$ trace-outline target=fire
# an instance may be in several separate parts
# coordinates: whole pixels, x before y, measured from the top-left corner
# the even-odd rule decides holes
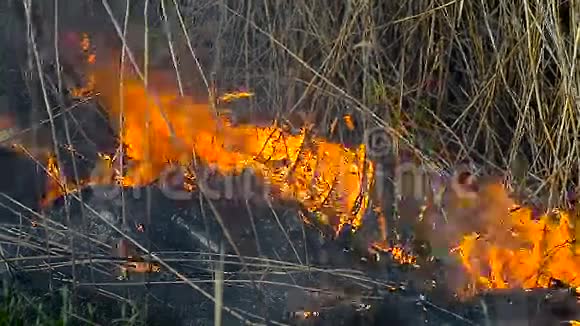
[[[115,182],[115,176],[119,173],[114,170],[112,160],[110,156],[105,154],[99,154],[99,157],[95,165],[95,167],[90,179],[84,180],[78,180],[78,183],[66,178],[61,178],[62,175],[55,155],[49,155],[48,157],[46,170],[48,178],[47,187],[42,200],[41,206],[46,208],[52,204],[57,199],[66,194],[70,194],[89,186],[102,185],[109,185]]]
[[[126,273],[130,272],[135,273],[156,273],[160,271],[161,269],[159,264],[154,263],[150,262],[145,262],[138,261],[134,262],[129,262],[122,265],[122,273]]]
[[[335,143],[328,142],[304,128],[298,133],[291,133],[275,123],[268,127],[257,127],[249,125],[233,126],[228,119],[218,114],[206,103],[200,104],[187,97],[182,97],[173,89],[158,82],[164,79],[163,73],[150,72],[150,84],[148,88],[127,68],[121,94],[119,84],[119,69],[111,65],[95,63],[88,36],[83,34],[81,49],[86,55],[89,68],[87,74],[90,78],[87,86],[72,93],[80,95],[89,90],[100,94],[99,98],[112,121],[119,121],[119,116],[123,115],[123,124],[115,126],[123,144],[125,165],[122,169],[117,167],[118,157],[103,159],[100,165],[106,176],[101,173],[99,179],[84,181],[81,186],[110,182],[114,179],[125,187],[146,186],[156,181],[173,165],[183,166],[192,182],[201,178],[194,167],[199,163],[222,175],[235,175],[248,168],[272,188],[273,195],[278,199],[298,201],[306,209],[312,212],[322,212],[322,222],[331,225],[336,232],[347,223],[357,228],[368,205],[370,181],[373,174],[373,164],[366,158],[364,145],[351,149]],[[222,103],[254,95],[248,91],[225,94],[219,98]],[[68,191],[74,191],[77,187],[53,187],[49,191],[46,202]],[[188,188],[192,191],[193,182]]]
[[[368,204],[368,189],[374,168],[366,158],[364,144],[355,149],[349,149],[339,144],[331,143],[309,134],[305,128],[298,134],[292,134],[277,125],[261,128],[248,125],[234,126],[225,118],[214,113],[208,104],[198,104],[187,98],[181,98],[177,93],[163,90],[154,95],[154,90],[148,90],[135,77],[129,76],[124,81],[123,108],[116,89],[96,86],[112,120],[123,112],[124,122],[119,131],[131,163],[122,177],[125,186],[143,186],[156,181],[172,162],[185,166],[192,166],[193,158],[197,158],[205,166],[209,166],[222,175],[232,175],[249,168],[274,188],[279,198],[298,201],[309,210],[316,211],[331,210],[339,219],[330,223],[337,229],[347,223],[357,227]],[[103,70],[97,73],[108,85],[115,85]]]
[[[94,49],[91,44],[91,41],[87,33],[82,33],[80,43],[82,53],[86,60],[86,65],[94,65],[96,62],[96,54]],[[76,98],[80,98],[85,97],[91,95],[94,89],[95,85],[95,79],[94,75],[89,73],[87,77],[86,85],[80,87],[76,87],[70,90],[72,97]]]
[[[355,128],[355,126],[351,116],[349,115],[345,115],[343,118],[344,121],[346,125],[349,130],[354,130]]]
[[[48,203],[61,196],[62,194],[67,192],[67,186],[61,184],[61,173],[55,155],[49,155],[47,162],[47,166],[46,171],[48,177],[47,184],[47,191],[45,192],[42,204],[44,207]]]
[[[218,98],[218,101],[222,103],[228,103],[233,101],[233,100],[245,98],[249,98],[254,96],[254,93],[246,91],[238,91],[234,92],[226,93]]]
[[[404,265],[416,265],[417,261],[417,257],[410,253],[403,248],[398,246],[389,247],[384,241],[382,242],[377,242],[372,244],[372,251],[377,250],[381,252],[385,252],[390,254],[391,258],[399,264]]]
[[[511,211],[506,209],[503,216],[499,215],[488,220],[482,233],[465,235],[462,240],[457,252],[465,269],[471,277],[470,293],[488,289],[549,287],[554,278],[573,287],[580,286],[580,253],[576,245],[576,241],[572,213],[558,210],[547,213],[538,218],[533,218],[532,209],[525,207],[519,207]]]
[[[345,225],[360,226],[363,213],[368,209],[370,181],[374,172],[374,164],[365,157],[365,145],[352,149],[317,137],[308,127],[295,134],[274,123],[267,128],[248,125],[234,125],[210,106],[179,95],[174,88],[155,82],[164,79],[163,73],[151,72],[149,86],[145,87],[143,82],[128,70],[124,77],[121,93],[118,69],[111,65],[95,64],[95,55],[87,54],[87,61],[91,67],[87,88],[100,94],[99,98],[112,121],[123,121],[114,126],[124,147],[124,167],[117,167],[118,157],[103,156],[98,164],[100,173],[79,186],[116,182],[126,187],[146,186],[158,180],[169,166],[177,164],[185,168],[191,183],[186,189],[190,190],[199,186],[198,163],[222,175],[234,175],[250,168],[262,180],[273,188],[275,198],[297,201],[310,212],[322,212],[320,222],[331,226],[336,233]],[[509,212],[504,188],[491,187],[486,195],[491,199],[486,205],[482,220],[484,225],[475,233],[464,234],[455,253],[470,278],[469,290],[473,293],[487,289],[547,287],[554,278],[576,287],[580,286],[580,261],[575,243],[574,221],[576,217],[567,212],[560,211],[534,219],[530,208],[523,207]],[[389,251],[396,260],[413,265],[416,260],[399,248],[390,248],[376,244],[380,248]],[[222,95],[221,102],[253,96],[249,91]],[[52,200],[76,187],[56,187],[48,191]],[[344,121],[350,129],[355,127],[349,115]],[[82,48],[87,53],[91,45],[83,39]]]
[[[392,247],[394,248],[389,248],[389,250],[395,260],[403,264],[410,264],[412,265],[416,263],[416,257],[412,256],[407,253],[401,248],[397,247]]]
[[[319,316],[319,313],[317,312],[313,312],[305,311],[304,310],[303,315],[305,319]]]

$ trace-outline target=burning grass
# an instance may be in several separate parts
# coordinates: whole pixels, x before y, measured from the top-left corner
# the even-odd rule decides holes
[[[552,287],[554,279],[574,287],[580,286],[580,253],[576,244],[576,236],[570,213],[562,211],[557,211],[545,214],[537,218],[533,218],[530,208],[519,208],[515,212],[505,212],[506,223],[498,223],[496,219],[486,227],[485,233],[479,234],[465,235],[458,250],[463,265],[470,275],[472,282],[471,294],[483,289],[495,289],[518,288],[528,289],[542,287]]]
[[[299,201],[309,212],[323,212],[318,222],[330,226],[337,235],[346,224],[355,230],[362,224],[362,216],[368,208],[371,179],[373,180],[373,162],[367,159],[364,145],[351,149],[316,136],[311,128],[301,128],[298,133],[293,133],[274,122],[271,127],[258,127],[250,125],[233,125],[229,119],[207,104],[196,103],[188,97],[181,97],[176,89],[156,82],[166,80],[164,72],[152,73],[149,89],[129,67],[120,82],[118,69],[109,63],[96,65],[96,56],[90,49],[90,37],[83,32],[81,47],[87,61],[87,85],[80,89],[73,89],[73,94],[98,93],[102,105],[119,134],[124,149],[113,157],[104,154],[92,179],[80,182],[82,186],[117,183],[124,187],[146,186],[160,179],[172,165],[184,166],[183,175],[187,181],[180,186],[189,191],[206,184],[196,174],[196,164],[202,164],[223,176],[232,175],[248,169],[275,190],[265,195],[280,199]],[[518,287],[529,288],[550,286],[552,277],[575,286],[580,286],[577,275],[580,270],[569,214],[561,211],[556,218],[548,214],[535,221],[529,209],[523,207],[510,214],[501,196],[506,190],[493,188],[500,194],[491,194],[477,217],[485,224],[482,233],[464,234],[459,248],[455,250],[471,280],[467,286],[473,294],[479,289]],[[47,171],[53,182],[49,184],[47,203],[75,187],[59,185],[60,175],[54,157],[50,157]],[[415,263],[415,258],[406,255],[402,248],[383,248],[391,253],[401,263]],[[237,97],[249,97],[251,93],[229,93],[221,97],[225,103]],[[119,116],[123,117],[121,126],[114,123]],[[492,208],[497,205],[507,209]],[[349,129],[355,128],[350,121]],[[121,168],[122,157],[125,163]]]
[[[296,134],[274,123],[271,127],[260,127],[249,125],[234,125],[210,105],[196,103],[189,98],[180,96],[177,90],[162,84],[155,88],[156,81],[167,80],[152,73],[149,90],[129,68],[122,82],[110,82],[118,79],[118,69],[101,65],[89,72],[92,91],[99,93],[101,102],[112,121],[123,115],[123,123],[116,128],[125,150],[114,157],[103,156],[108,178],[98,175],[98,179],[86,181],[86,185],[115,181],[126,187],[146,186],[158,180],[173,163],[181,166],[188,183],[181,186],[189,191],[201,185],[203,191],[204,181],[196,173],[197,164],[211,167],[214,172],[224,176],[235,174],[250,169],[262,180],[274,188],[268,195],[278,199],[297,201],[311,212],[322,212],[319,223],[328,225],[338,234],[345,225],[353,226],[355,231],[361,225],[364,212],[369,208],[369,196],[374,164],[366,156],[364,143],[354,150],[316,136],[311,129],[303,128]],[[569,213],[544,214],[538,219],[533,218],[530,208],[525,207],[510,211],[514,203],[501,185],[492,184],[480,191],[478,211],[471,218],[481,220],[473,222],[481,225],[478,232],[452,235],[463,239],[454,252],[468,275],[468,283],[460,285],[465,294],[472,295],[486,289],[549,287],[553,278],[574,286],[579,286],[580,261],[577,255],[574,232]],[[398,262],[416,264],[416,258],[407,255],[400,247],[386,248]],[[52,198],[62,195],[54,185],[49,190]],[[125,155],[125,166],[119,167],[120,155]],[[237,94],[231,93],[226,96],[228,101]],[[48,171],[55,171],[54,161]],[[122,85],[122,93],[118,93],[118,84]],[[94,57],[90,56],[90,64],[94,64]],[[377,248],[385,247],[377,243]]]
[[[323,211],[329,220],[323,221],[338,232],[346,223],[357,228],[361,223],[362,215],[368,207],[368,196],[373,174],[373,164],[366,157],[364,144],[352,149],[317,137],[303,127],[296,135],[275,124],[270,127],[257,127],[250,125],[233,126],[228,119],[213,111],[209,104],[195,104],[188,98],[181,98],[177,91],[146,89],[141,81],[132,76],[123,80],[122,102],[111,82],[116,79],[115,70],[106,68],[95,72],[92,76],[96,76],[96,89],[112,122],[123,114],[123,125],[116,128],[123,143],[126,165],[119,169],[120,157],[103,156],[103,173],[95,173],[96,179],[82,182],[87,185],[103,182],[103,175],[109,175],[107,182],[118,182],[126,187],[146,186],[160,179],[172,165],[182,166],[191,186],[204,177],[196,176],[196,164],[200,164],[223,176],[237,174],[249,169],[267,184],[272,193],[257,194],[257,196],[273,196],[279,199],[297,201],[309,211]],[[51,184],[49,199],[59,196],[60,187]],[[54,170],[54,160],[49,166]]]

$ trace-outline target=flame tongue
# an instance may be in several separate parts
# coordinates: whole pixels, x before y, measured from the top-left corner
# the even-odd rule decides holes
[[[307,208],[320,209],[326,206],[335,208],[342,217],[340,224],[348,223],[359,225],[360,216],[352,216],[359,194],[363,192],[363,178],[372,175],[372,165],[365,164],[364,145],[355,151],[314,137],[306,137],[306,131],[292,136],[276,126],[260,128],[246,125],[232,126],[227,120],[213,114],[207,104],[196,104],[170,93],[157,93],[156,99],[136,80],[127,78],[124,82],[123,108],[108,93],[100,92],[108,101],[107,107],[112,118],[117,117],[123,110],[124,122],[120,132],[127,154],[134,163],[125,176],[125,182],[129,185],[144,185],[153,182],[163,171],[169,161],[187,165],[195,157],[221,174],[226,175],[250,168],[274,187],[283,198],[297,200],[303,203]]]
[[[276,125],[261,127],[246,125],[234,126],[225,118],[214,113],[209,105],[196,103],[189,98],[179,96],[174,88],[162,82],[168,80],[167,73],[152,71],[148,89],[128,68],[124,75],[123,83],[119,83],[119,68],[97,61],[92,52],[88,55],[87,88],[74,91],[72,95],[83,93],[99,94],[99,99],[107,111],[112,125],[124,146],[125,168],[116,168],[119,156],[111,158],[103,155],[103,160],[98,165],[102,171],[80,185],[107,183],[114,179],[126,187],[148,185],[160,178],[171,164],[185,166],[192,179],[204,178],[208,171],[190,168],[198,165],[194,160],[222,175],[232,175],[249,168],[273,190],[266,195],[275,195],[278,199],[298,201],[308,210],[328,213],[320,215],[322,223],[329,224],[337,233],[346,223],[357,228],[368,205],[368,190],[373,172],[373,164],[366,159],[364,145],[353,150],[308,134],[304,128],[298,134],[291,134]],[[51,185],[46,204],[63,193],[78,188],[72,185]],[[227,102],[237,97],[248,97],[252,94],[246,91],[226,94],[222,102]],[[83,36],[82,49],[88,53],[90,48],[89,39]],[[120,115],[123,119],[120,125]]]
[[[123,186],[143,186],[152,183],[166,171],[169,162],[192,167],[194,158],[222,175],[230,175],[249,168],[271,186],[280,199],[298,200],[309,211],[327,211],[332,216],[323,222],[330,223],[337,232],[345,223],[357,227],[368,204],[368,181],[373,174],[373,165],[366,160],[364,145],[355,150],[314,137],[308,136],[304,129],[298,134],[290,134],[276,126],[258,127],[246,125],[234,126],[226,119],[216,114],[209,105],[196,103],[189,98],[179,96],[175,86],[167,82],[172,79],[172,74],[156,71],[150,72],[147,88],[131,69],[123,71],[124,80],[120,83],[118,60],[98,57],[87,34],[81,34],[80,48],[86,59],[87,86],[72,91],[73,95],[98,94],[125,149],[125,155],[129,160],[128,166],[122,171],[114,171]],[[220,101],[226,103],[236,98],[252,96],[248,90],[221,96]],[[95,179],[84,183],[96,183]],[[124,121],[119,124],[121,115]]]
[[[562,211],[554,212],[557,214],[545,214],[538,219],[532,219],[532,209],[523,207],[510,212],[506,211],[503,215],[488,221],[483,235],[473,235],[464,237],[459,248],[464,266],[471,275],[473,284],[476,289],[526,288],[547,287],[551,286],[552,279],[557,279],[573,287],[580,287],[580,258],[578,249],[575,245],[575,236],[570,214]]]

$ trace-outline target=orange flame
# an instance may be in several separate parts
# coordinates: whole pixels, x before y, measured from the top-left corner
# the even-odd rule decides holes
[[[128,186],[143,186],[155,181],[167,167],[169,161],[185,165],[190,164],[195,156],[204,164],[214,167],[221,175],[228,175],[250,168],[271,185],[282,199],[298,200],[309,210],[332,210],[339,220],[329,222],[337,229],[348,222],[357,228],[368,203],[368,190],[374,166],[366,160],[364,144],[353,150],[309,135],[305,129],[295,136],[276,126],[260,128],[246,125],[233,127],[228,120],[213,113],[209,105],[193,103],[189,98],[180,98],[178,94],[170,91],[160,91],[155,96],[153,90],[147,90],[136,78],[129,76],[123,83],[123,107],[117,92],[107,87],[99,89],[112,120],[122,113],[124,117],[120,135],[132,164],[123,175],[123,183]],[[106,80],[109,86],[112,79],[102,70],[97,73],[97,80]]]
[[[487,220],[483,233],[479,234],[465,235],[458,249],[461,261],[465,269],[471,276],[471,293],[487,289],[549,287],[552,279],[557,279],[573,287],[580,286],[580,253],[576,245],[574,226],[571,213],[563,211],[556,211],[542,215],[539,219],[534,219],[530,208],[521,207],[513,211],[505,210],[503,216],[499,215]]]
[[[100,166],[103,172],[100,177],[83,184],[118,182],[125,186],[145,186],[157,180],[171,163],[189,166],[198,161],[224,175],[236,174],[249,167],[275,189],[277,198],[296,200],[310,211],[323,212],[321,222],[331,226],[337,232],[347,223],[358,227],[369,204],[368,192],[375,165],[365,157],[365,145],[350,149],[315,136],[305,127],[297,134],[293,134],[274,124],[268,127],[234,126],[226,119],[216,114],[209,105],[197,103],[186,97],[180,97],[177,92],[166,85],[151,86],[163,78],[162,74],[152,73],[148,89],[135,75],[127,73],[120,89],[118,69],[105,65],[95,66],[95,56],[88,55],[87,60],[93,69],[87,86],[101,94],[100,98],[112,121],[123,121],[116,127],[125,149],[125,155],[130,164],[122,172],[114,169],[116,159],[103,156]],[[485,226],[476,233],[464,235],[456,253],[470,279],[470,286],[473,292],[486,289],[547,287],[553,277],[574,286],[579,287],[580,261],[575,243],[574,221],[569,213],[560,211],[555,214],[546,214],[539,219],[533,219],[531,210],[525,207],[509,213],[504,188],[491,187],[486,195],[496,199],[486,204],[483,222]],[[413,264],[416,260],[401,249],[376,245],[389,251],[399,261]],[[222,103],[236,98],[252,96],[249,92],[222,95]],[[350,116],[344,120],[349,129],[354,127]]]
[[[218,98],[218,101],[222,103],[228,103],[233,101],[233,100],[252,97],[255,95],[251,92],[243,91],[236,91],[234,92],[230,92],[223,95]]]
[[[124,186],[145,186],[157,180],[173,162],[183,166],[191,166],[198,161],[213,168],[222,175],[232,175],[249,168],[274,189],[276,198],[298,201],[309,211],[325,212],[322,223],[331,225],[336,232],[345,224],[352,224],[355,228],[360,225],[362,216],[368,205],[368,192],[374,165],[365,157],[365,146],[361,145],[356,149],[350,149],[338,144],[328,142],[303,129],[297,134],[292,134],[275,124],[260,128],[248,125],[234,126],[225,118],[215,114],[209,105],[196,103],[188,97],[180,97],[175,90],[159,83],[163,78],[163,73],[150,72],[150,85],[158,84],[147,89],[139,79],[127,71],[120,93],[118,68],[104,64],[95,65],[95,56],[90,55],[90,41],[84,33],[81,49],[87,54],[89,82],[86,88],[100,93],[100,98],[112,121],[119,121],[119,116],[123,116],[122,124],[116,126],[125,149],[125,155],[128,165],[123,172],[113,169],[115,159],[105,160],[99,163]],[[251,92],[245,91],[226,94],[220,97],[221,103],[252,96]],[[99,180],[88,180],[83,185],[112,181],[106,177]],[[53,189],[47,202],[59,195]],[[78,89],[75,94],[85,94]]]
[[[92,95],[95,85],[95,79],[93,74],[87,74],[87,80],[86,85],[80,87],[76,87],[70,90],[71,96],[74,98],[80,98]],[[96,62],[96,54],[93,48],[92,49],[91,41],[87,33],[83,33],[81,36],[81,42],[80,46],[84,56],[85,56],[87,65],[94,65]]]

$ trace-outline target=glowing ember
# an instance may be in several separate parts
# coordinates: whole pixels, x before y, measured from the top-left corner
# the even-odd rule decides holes
[[[122,266],[122,271],[121,271],[123,274],[131,272],[132,273],[155,273],[160,272],[161,269],[159,264],[151,262],[143,262],[135,261],[137,262],[130,261],[132,262],[124,263]]]
[[[343,118],[344,121],[346,125],[349,130],[354,130],[355,128],[354,123],[351,116],[349,115],[345,115]]]
[[[235,92],[227,93],[219,97],[218,99],[220,103],[228,103],[233,101],[233,100],[245,98],[249,98],[254,96],[254,94],[250,92],[244,91],[237,91]]]
[[[374,243],[371,249],[375,249],[379,251],[389,253],[393,260],[400,264],[405,265],[415,265],[417,262],[417,257],[411,254],[402,248],[397,246],[391,247],[387,245],[386,241],[381,241],[383,242]]]
[[[389,248],[389,250],[395,260],[404,264],[412,264],[412,265],[416,263],[416,257],[413,256],[408,254],[402,249],[397,247],[392,247],[394,248]]]
[[[96,54],[94,49],[92,48],[90,39],[87,33],[83,33],[81,37],[80,46],[87,65],[94,65],[96,62]],[[86,85],[82,87],[77,87],[70,90],[71,96],[74,98],[80,98],[90,96],[93,92],[95,85],[95,80],[94,75],[89,73],[87,77]]]
[[[90,179],[86,180],[79,180],[79,184],[69,181],[62,184],[60,179],[62,174],[58,166],[58,163],[55,156],[51,155],[48,157],[47,168],[48,179],[47,186],[41,205],[46,208],[52,204],[57,199],[66,194],[70,194],[76,192],[85,187],[99,185],[109,185],[115,183],[115,176],[117,172],[113,169],[111,158],[105,154],[100,154]]]
[[[43,206],[46,206],[48,203],[61,196],[68,191],[66,185],[61,185],[60,182],[61,178],[61,174],[58,166],[56,158],[54,155],[50,155],[48,158],[46,171],[48,176],[47,185],[47,190],[44,195]]]

